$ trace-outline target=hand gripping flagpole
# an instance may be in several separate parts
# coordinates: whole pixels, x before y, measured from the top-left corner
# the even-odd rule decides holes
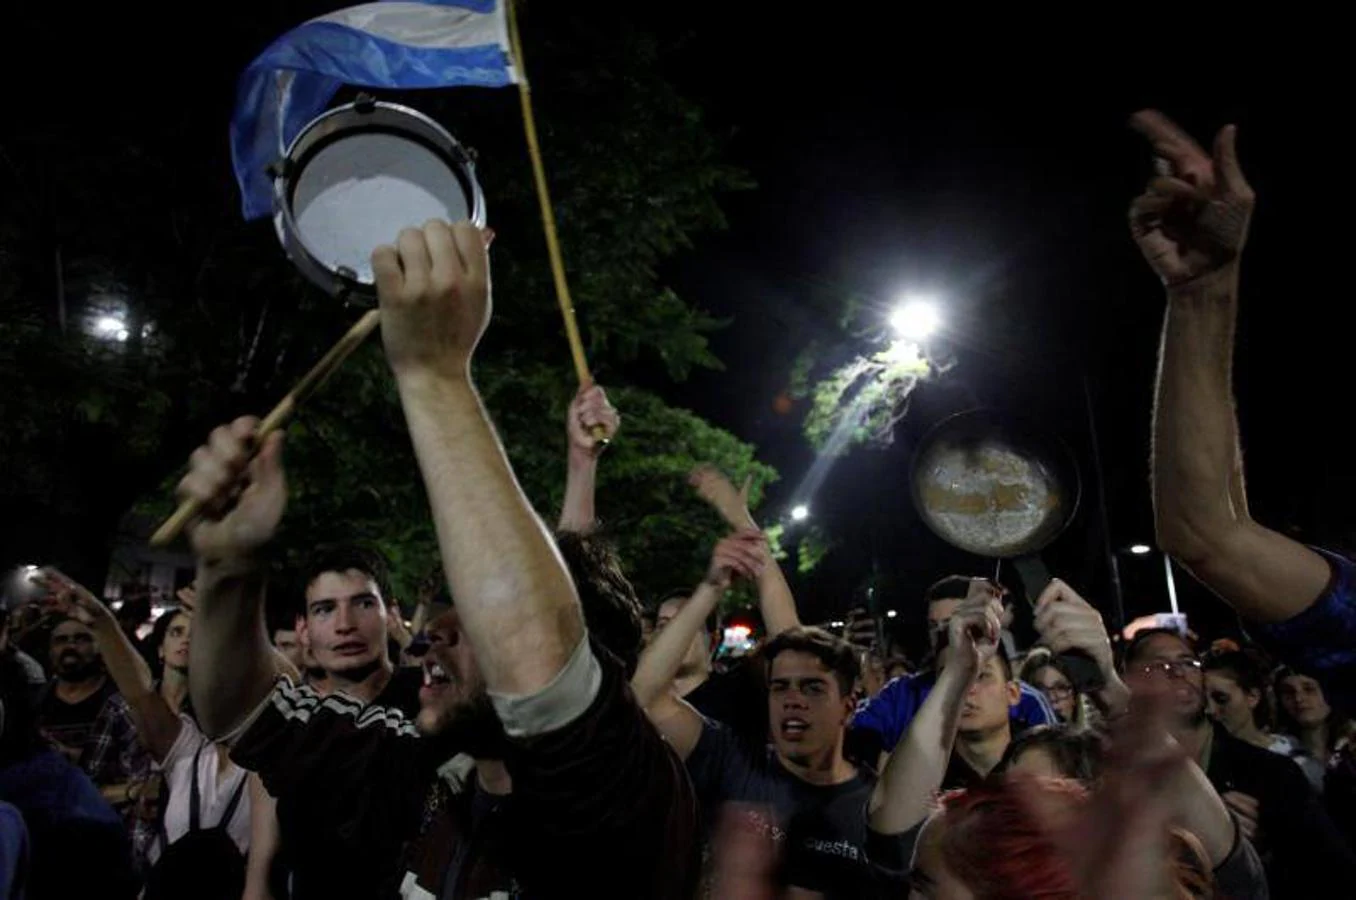
[[[530,90],[516,17],[515,2],[507,0],[506,7],[510,46],[514,62],[517,67],[519,94],[526,139],[541,213],[555,289],[577,377],[581,387],[591,386],[593,382],[585,354],[568,285],[535,124]],[[596,425],[590,431],[597,445],[607,445],[604,426]]]

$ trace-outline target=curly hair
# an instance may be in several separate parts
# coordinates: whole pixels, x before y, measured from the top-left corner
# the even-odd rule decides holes
[[[597,535],[566,531],[557,534],[556,542],[576,587],[588,633],[622,662],[629,678],[638,662],[642,639],[641,607],[634,588],[623,572],[618,558],[611,544]]]

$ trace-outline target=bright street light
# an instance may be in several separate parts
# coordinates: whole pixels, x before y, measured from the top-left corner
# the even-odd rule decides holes
[[[790,514],[792,519],[798,522],[803,521],[809,517],[809,507],[803,504],[799,504],[792,509]]]
[[[893,311],[889,318],[889,324],[901,338],[920,342],[933,334],[941,325],[940,315],[935,304],[931,299],[919,298],[911,298]]]
[[[1149,545],[1141,544],[1134,544],[1128,548],[1130,553],[1134,555],[1147,555],[1153,550]]]
[[[886,612],[887,618],[893,618],[897,617],[898,613],[896,609],[891,609]]]
[[[114,339],[118,341],[126,341],[129,335],[123,321],[115,316],[106,315],[94,320],[94,331],[97,336]]]

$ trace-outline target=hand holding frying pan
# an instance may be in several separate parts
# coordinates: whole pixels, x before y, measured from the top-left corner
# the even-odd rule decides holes
[[[911,476],[912,497],[922,519],[941,539],[958,548],[980,556],[1011,561],[1018,572],[1028,599],[1033,603],[1052,581],[1039,554],[1064,531],[1077,510],[1081,481],[1068,449],[1054,439],[1042,438],[987,409],[962,412],[939,423],[922,440],[915,455]],[[1060,655],[1080,690],[1096,689],[1104,682],[1099,665],[1083,651],[1074,648]]]

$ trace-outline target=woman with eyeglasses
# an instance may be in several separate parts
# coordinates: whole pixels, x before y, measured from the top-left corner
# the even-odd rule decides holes
[[[1028,655],[1021,669],[1020,680],[1040,690],[1046,697],[1062,723],[1080,726],[1090,726],[1092,717],[1089,703],[1075,687],[1073,680],[1060,661],[1044,648],[1037,648]]]

